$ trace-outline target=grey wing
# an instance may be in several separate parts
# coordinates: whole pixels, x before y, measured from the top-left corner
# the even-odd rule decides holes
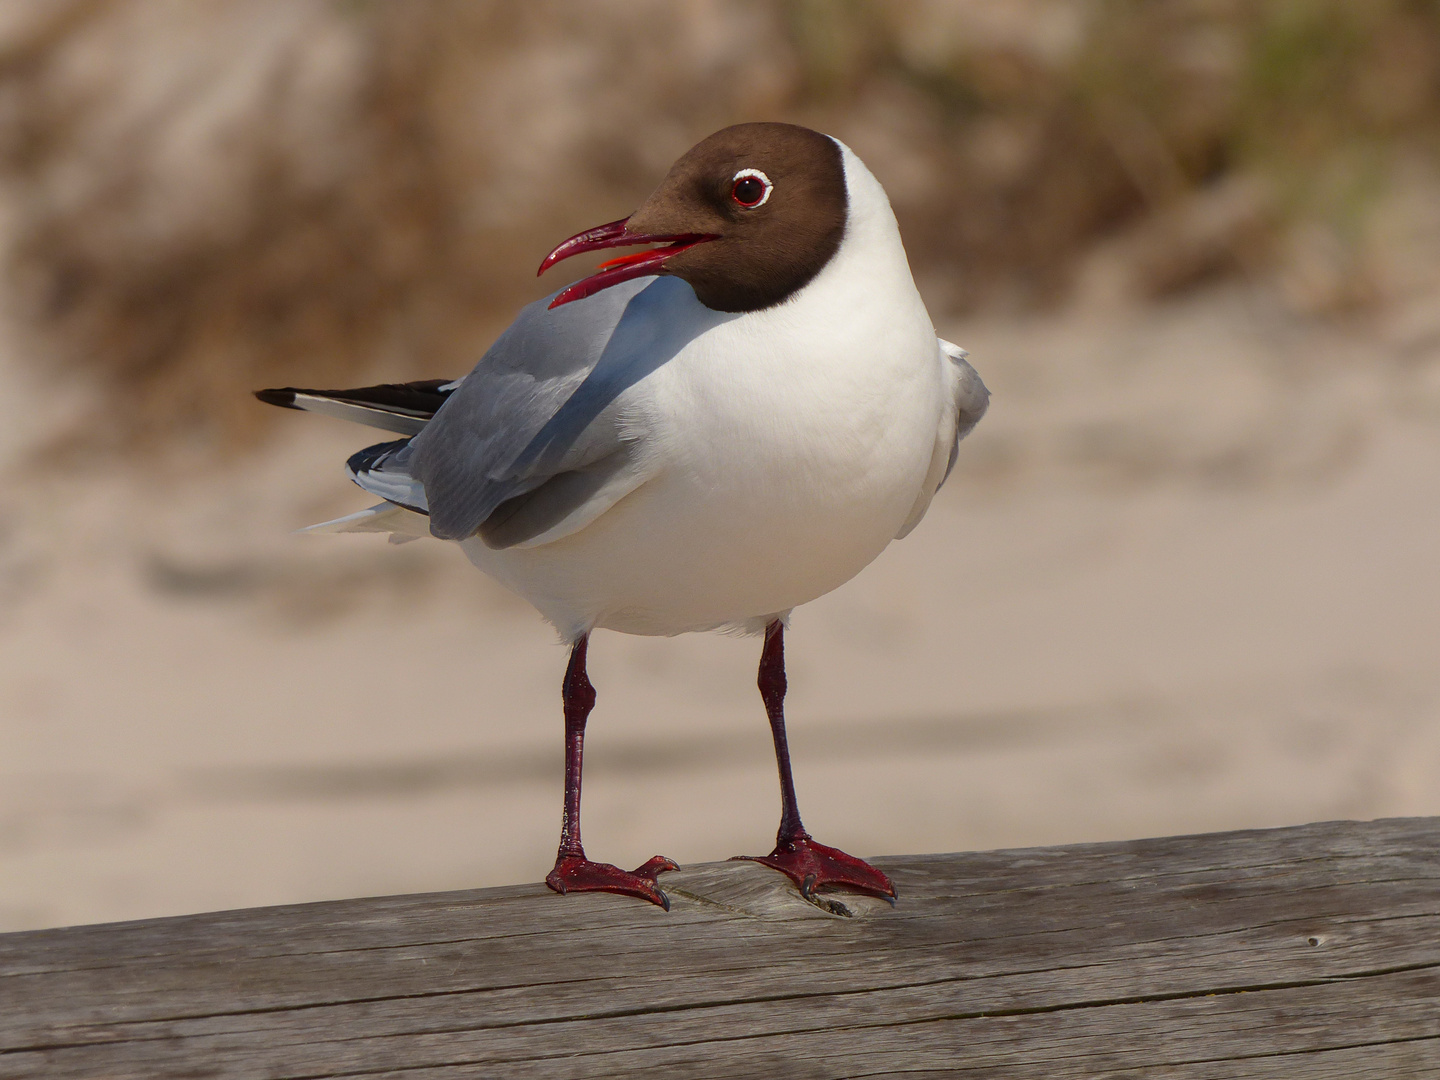
[[[925,515],[935,494],[948,478],[957,458],[959,442],[971,431],[983,416],[988,405],[989,393],[978,375],[968,362],[966,350],[937,337],[938,352],[945,358],[944,372],[947,378],[952,409],[944,414],[936,434],[930,467],[910,512],[897,535],[897,539],[907,536]]]
[[[710,311],[697,301],[689,285],[672,277],[636,279],[550,311],[547,298],[528,306],[493,345],[426,427],[390,459],[423,489],[433,536],[459,540],[478,534],[493,548],[544,542],[582,527],[649,476],[642,434],[621,423],[624,394],[709,327],[734,316]]]
[[[974,429],[987,410],[990,394],[977,372],[968,362],[967,350],[943,339],[937,339],[942,352],[949,360],[954,372],[954,395],[956,426],[944,475],[941,480],[941,486],[951,473],[958,456],[959,442]]]

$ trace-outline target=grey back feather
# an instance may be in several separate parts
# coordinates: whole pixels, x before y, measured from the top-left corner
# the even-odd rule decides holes
[[[405,467],[424,487],[434,536],[460,540],[475,534],[500,504],[530,492],[563,473],[585,470],[626,449],[618,418],[617,401],[625,391],[670,359],[699,334],[733,317],[701,306],[688,284],[669,276],[624,282],[583,300],[548,310],[549,297],[527,306],[480,360],[410,446]],[[555,488],[581,498],[593,483],[557,484]],[[564,507],[551,507],[545,517],[551,519]]]

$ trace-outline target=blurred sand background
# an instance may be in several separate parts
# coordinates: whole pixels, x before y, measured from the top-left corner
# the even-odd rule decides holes
[[[340,468],[365,431],[255,404],[251,388],[463,374],[520,304],[559,286],[532,269],[560,238],[633,209],[679,153],[720,125],[765,117],[802,122],[844,138],[886,184],[939,331],[964,345],[995,395],[925,523],[853,583],[796,613],[789,645],[791,730],[801,805],[813,833],[859,854],[946,851],[1440,811],[1440,3],[1393,0],[1058,0],[483,2],[324,0],[3,0],[0,20],[0,931],[344,896],[537,881],[552,863],[561,800],[560,649],[541,619],[439,543],[293,535],[294,528],[367,505]],[[587,745],[585,840],[592,856],[631,866],[660,851],[685,863],[769,850],[779,810],[772,753],[753,678],[758,641],[711,636],[656,640],[598,634],[591,649],[599,700]]]

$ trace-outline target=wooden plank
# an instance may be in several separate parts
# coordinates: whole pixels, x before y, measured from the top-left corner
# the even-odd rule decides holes
[[[536,886],[303,905],[0,936],[0,1077],[516,1077],[625,1077],[647,1068],[692,1077],[988,1076],[1053,1078],[1115,1076],[1302,1078],[1440,1076],[1440,819],[1404,819],[1070,847],[877,860],[897,882],[900,904],[841,897],[842,914],[805,903],[783,877],[752,863],[716,863],[665,876],[672,912],[609,895],[555,896]]]

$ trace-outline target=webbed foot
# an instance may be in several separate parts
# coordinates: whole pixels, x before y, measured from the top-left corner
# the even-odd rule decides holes
[[[546,885],[557,893],[565,894],[571,891],[599,891],[631,896],[643,899],[669,910],[669,898],[658,886],[656,879],[660,872],[679,870],[678,864],[663,856],[655,856],[633,872],[626,872],[611,864],[593,862],[581,856],[563,856],[558,858],[554,867],[546,879]]]
[[[765,856],[740,856],[734,857],[758,862],[784,873],[796,883],[802,895],[809,899],[818,887],[830,885],[893,900],[896,894],[890,879],[881,871],[838,849],[821,844],[803,834],[794,840],[780,841],[773,852]]]

